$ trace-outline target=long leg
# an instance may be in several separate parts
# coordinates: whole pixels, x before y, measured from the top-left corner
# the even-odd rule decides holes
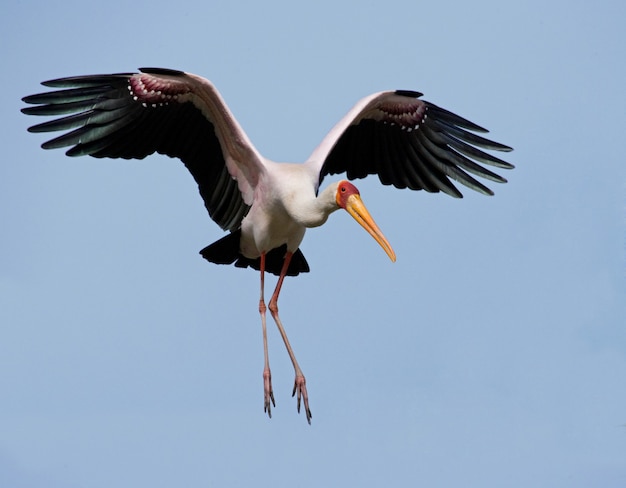
[[[274,398],[271,381],[271,374],[269,362],[266,322],[266,307],[264,299],[264,282],[265,260],[265,253],[262,253],[260,259],[260,290],[259,311],[261,316],[264,351],[264,368],[263,372],[264,386],[264,410],[271,419],[271,405],[275,406]]]
[[[298,363],[283,326],[279,317],[277,304],[280,291],[290,263],[293,253],[287,252],[276,287],[269,303],[269,308],[278,328],[284,342],[295,371],[295,379],[292,397],[297,393],[297,410],[300,411],[301,398],[303,401],[307,420],[310,425],[312,415],[309,407],[308,396],[306,386],[306,380]]]

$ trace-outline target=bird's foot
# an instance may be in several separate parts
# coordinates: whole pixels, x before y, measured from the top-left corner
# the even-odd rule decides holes
[[[271,373],[268,367],[263,373],[264,385],[264,410],[268,415],[271,419],[271,408],[272,404],[275,408],[275,402],[271,382]]]
[[[292,394],[292,397],[296,395],[297,391],[297,408],[298,414],[300,411],[301,400],[303,400],[307,422],[311,425],[311,421],[312,415],[309,407],[308,396],[306,386],[306,380],[304,376],[300,374],[300,375],[297,374],[295,378],[294,386]]]

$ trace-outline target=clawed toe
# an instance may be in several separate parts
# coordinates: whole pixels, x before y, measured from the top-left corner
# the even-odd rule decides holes
[[[301,400],[303,401],[307,421],[310,425],[312,416],[309,406],[308,397],[306,386],[306,378],[302,375],[297,375],[295,379],[293,391],[291,396],[295,396],[297,391],[297,409],[298,413],[300,412]]]
[[[271,407],[274,406],[275,408],[275,402],[271,382],[271,371],[267,370],[263,372],[264,384],[264,410],[268,415],[271,419]]]

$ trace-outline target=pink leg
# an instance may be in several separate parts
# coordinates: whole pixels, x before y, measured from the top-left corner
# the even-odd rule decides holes
[[[275,407],[275,403],[273,393],[271,382],[271,374],[269,362],[266,322],[266,307],[264,299],[264,282],[265,260],[265,254],[263,253],[260,258],[261,262],[260,268],[261,284],[259,307],[262,323],[262,327],[264,351],[264,368],[263,372],[264,386],[264,410],[271,419],[271,404]]]
[[[297,393],[297,409],[300,413],[301,398],[304,403],[305,412],[308,423],[310,424],[312,415],[309,407],[308,396],[306,386],[306,380],[299,366],[294,353],[290,344],[285,330],[279,317],[277,303],[279,294],[291,260],[293,253],[287,252],[283,266],[275,289],[269,303],[269,308],[282,337],[295,371],[295,379],[292,397]]]

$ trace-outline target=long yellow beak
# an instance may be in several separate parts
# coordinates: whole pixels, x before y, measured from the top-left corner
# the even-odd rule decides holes
[[[348,197],[345,209],[378,243],[384,250],[392,261],[396,262],[396,256],[391,246],[374,221],[358,194],[353,194]]]

